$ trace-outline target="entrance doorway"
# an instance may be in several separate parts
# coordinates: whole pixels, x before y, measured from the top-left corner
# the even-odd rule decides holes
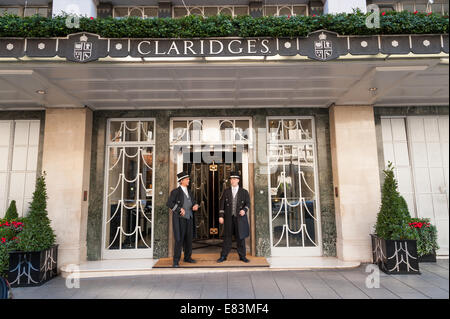
[[[196,217],[196,226],[197,230],[196,235],[193,241],[193,250],[197,253],[208,253],[215,252],[219,253],[223,242],[223,225],[219,225],[219,219],[220,201],[224,191],[229,185],[229,176],[232,171],[238,171],[242,176],[242,152],[222,152],[215,154],[212,163],[203,161],[196,161],[196,159],[210,158],[208,154],[203,154],[200,152],[187,152],[183,154],[183,171],[189,172],[191,181],[190,186],[192,192],[200,207]],[[239,186],[243,187],[241,181]]]
[[[253,254],[254,232],[253,192],[252,175],[252,147],[252,128],[251,118],[206,118],[202,119],[192,118],[172,118],[170,128],[170,144],[171,150],[170,157],[171,161],[170,174],[171,178],[170,189],[177,188],[176,174],[182,171],[188,172],[190,176],[190,187],[200,207],[195,214],[196,222],[196,235],[193,241],[193,253],[198,255],[207,254],[220,254],[223,240],[223,229],[219,222],[219,204],[224,190],[230,186],[229,176],[232,171],[238,171],[241,177],[240,186],[248,190],[252,204],[248,215],[251,235],[246,241],[247,253]],[[170,214],[169,257],[173,255],[173,235],[171,215]]]

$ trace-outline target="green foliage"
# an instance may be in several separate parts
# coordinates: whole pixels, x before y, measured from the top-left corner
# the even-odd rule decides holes
[[[14,200],[12,200],[8,209],[6,212],[4,219],[10,221],[10,220],[14,220],[18,218],[19,217],[17,211],[16,205],[16,201]]]
[[[27,216],[24,220],[25,223],[23,231],[18,236],[19,240],[18,245],[18,250],[25,251],[38,251],[50,248],[55,242],[55,235],[53,230],[51,227],[46,208],[48,203],[46,203],[47,197],[45,179],[45,173],[43,175],[37,178],[35,191],[33,194],[33,199],[30,205],[30,210]]]
[[[406,202],[397,190],[397,182],[394,177],[393,165],[390,161],[386,170],[384,170],[385,178],[382,191],[382,202],[380,210],[378,214],[375,229],[377,236],[386,240],[416,239],[416,233],[409,225],[411,219]]]
[[[436,226],[432,225],[429,218],[412,218],[410,225],[412,229],[416,232],[417,238],[417,248],[418,256],[424,256],[422,255],[432,254],[440,248],[437,242],[437,230]]]
[[[360,12],[355,12],[351,14],[338,14],[334,15],[279,17],[267,16],[256,18],[248,16],[239,16],[234,18],[222,15],[207,17],[196,16],[192,15],[180,18],[140,18],[136,17],[118,18],[101,18],[91,19],[87,17],[80,18],[80,28],[67,28],[65,15],[51,18],[36,16],[22,18],[14,15],[0,16],[0,37],[61,37],[81,31],[95,33],[107,38],[184,38],[207,37],[283,37],[306,36],[311,32],[324,29],[346,35],[395,34],[448,34],[449,21],[448,17],[443,17],[437,14],[411,13],[405,12],[388,12],[380,18],[380,28],[367,28],[365,23],[368,15]]]

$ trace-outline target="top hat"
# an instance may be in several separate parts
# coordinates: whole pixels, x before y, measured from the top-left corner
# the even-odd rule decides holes
[[[188,178],[189,176],[189,174],[183,171],[183,172],[178,173],[177,176],[177,182],[179,182],[185,178]]]
[[[230,178],[235,178],[240,179],[240,176],[238,171],[232,171],[230,174]]]

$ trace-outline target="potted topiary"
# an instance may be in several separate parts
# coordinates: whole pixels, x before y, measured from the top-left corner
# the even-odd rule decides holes
[[[432,225],[429,218],[412,218],[412,219],[409,225],[416,232],[417,236],[417,247],[419,262],[436,262],[436,250],[440,248],[437,242],[437,230],[436,226]]]
[[[382,271],[389,274],[420,274],[418,261],[417,250],[416,233],[409,225],[411,219],[406,202],[397,189],[397,182],[394,177],[393,165],[389,161],[387,169],[384,170],[385,178],[382,191],[382,201],[380,210],[377,217],[377,221],[375,227],[375,234],[371,234],[372,241],[373,263],[377,264]]]
[[[5,214],[4,219],[7,221],[17,220],[19,217],[17,211],[16,205],[16,201],[14,200],[12,200],[8,209]]]
[[[45,179],[45,174],[37,178],[35,190],[28,215],[24,219],[24,224],[23,229],[17,236],[17,250],[9,253],[9,263],[8,280],[12,287],[19,287],[40,285],[49,280],[57,275],[57,249],[58,245],[55,245],[55,235],[49,220],[46,209],[47,205],[46,201],[47,199]]]

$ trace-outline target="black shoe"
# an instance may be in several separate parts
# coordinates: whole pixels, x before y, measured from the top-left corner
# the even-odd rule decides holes
[[[191,258],[189,259],[184,259],[184,262],[191,263],[196,263],[196,260],[195,260]]]
[[[246,263],[250,262],[250,260],[249,260],[245,257],[240,257],[240,260]]]
[[[223,256],[222,256],[216,261],[219,263],[220,263],[226,260],[227,258]]]
[[[173,268],[179,268],[179,263],[178,262],[174,262],[173,264]]]

